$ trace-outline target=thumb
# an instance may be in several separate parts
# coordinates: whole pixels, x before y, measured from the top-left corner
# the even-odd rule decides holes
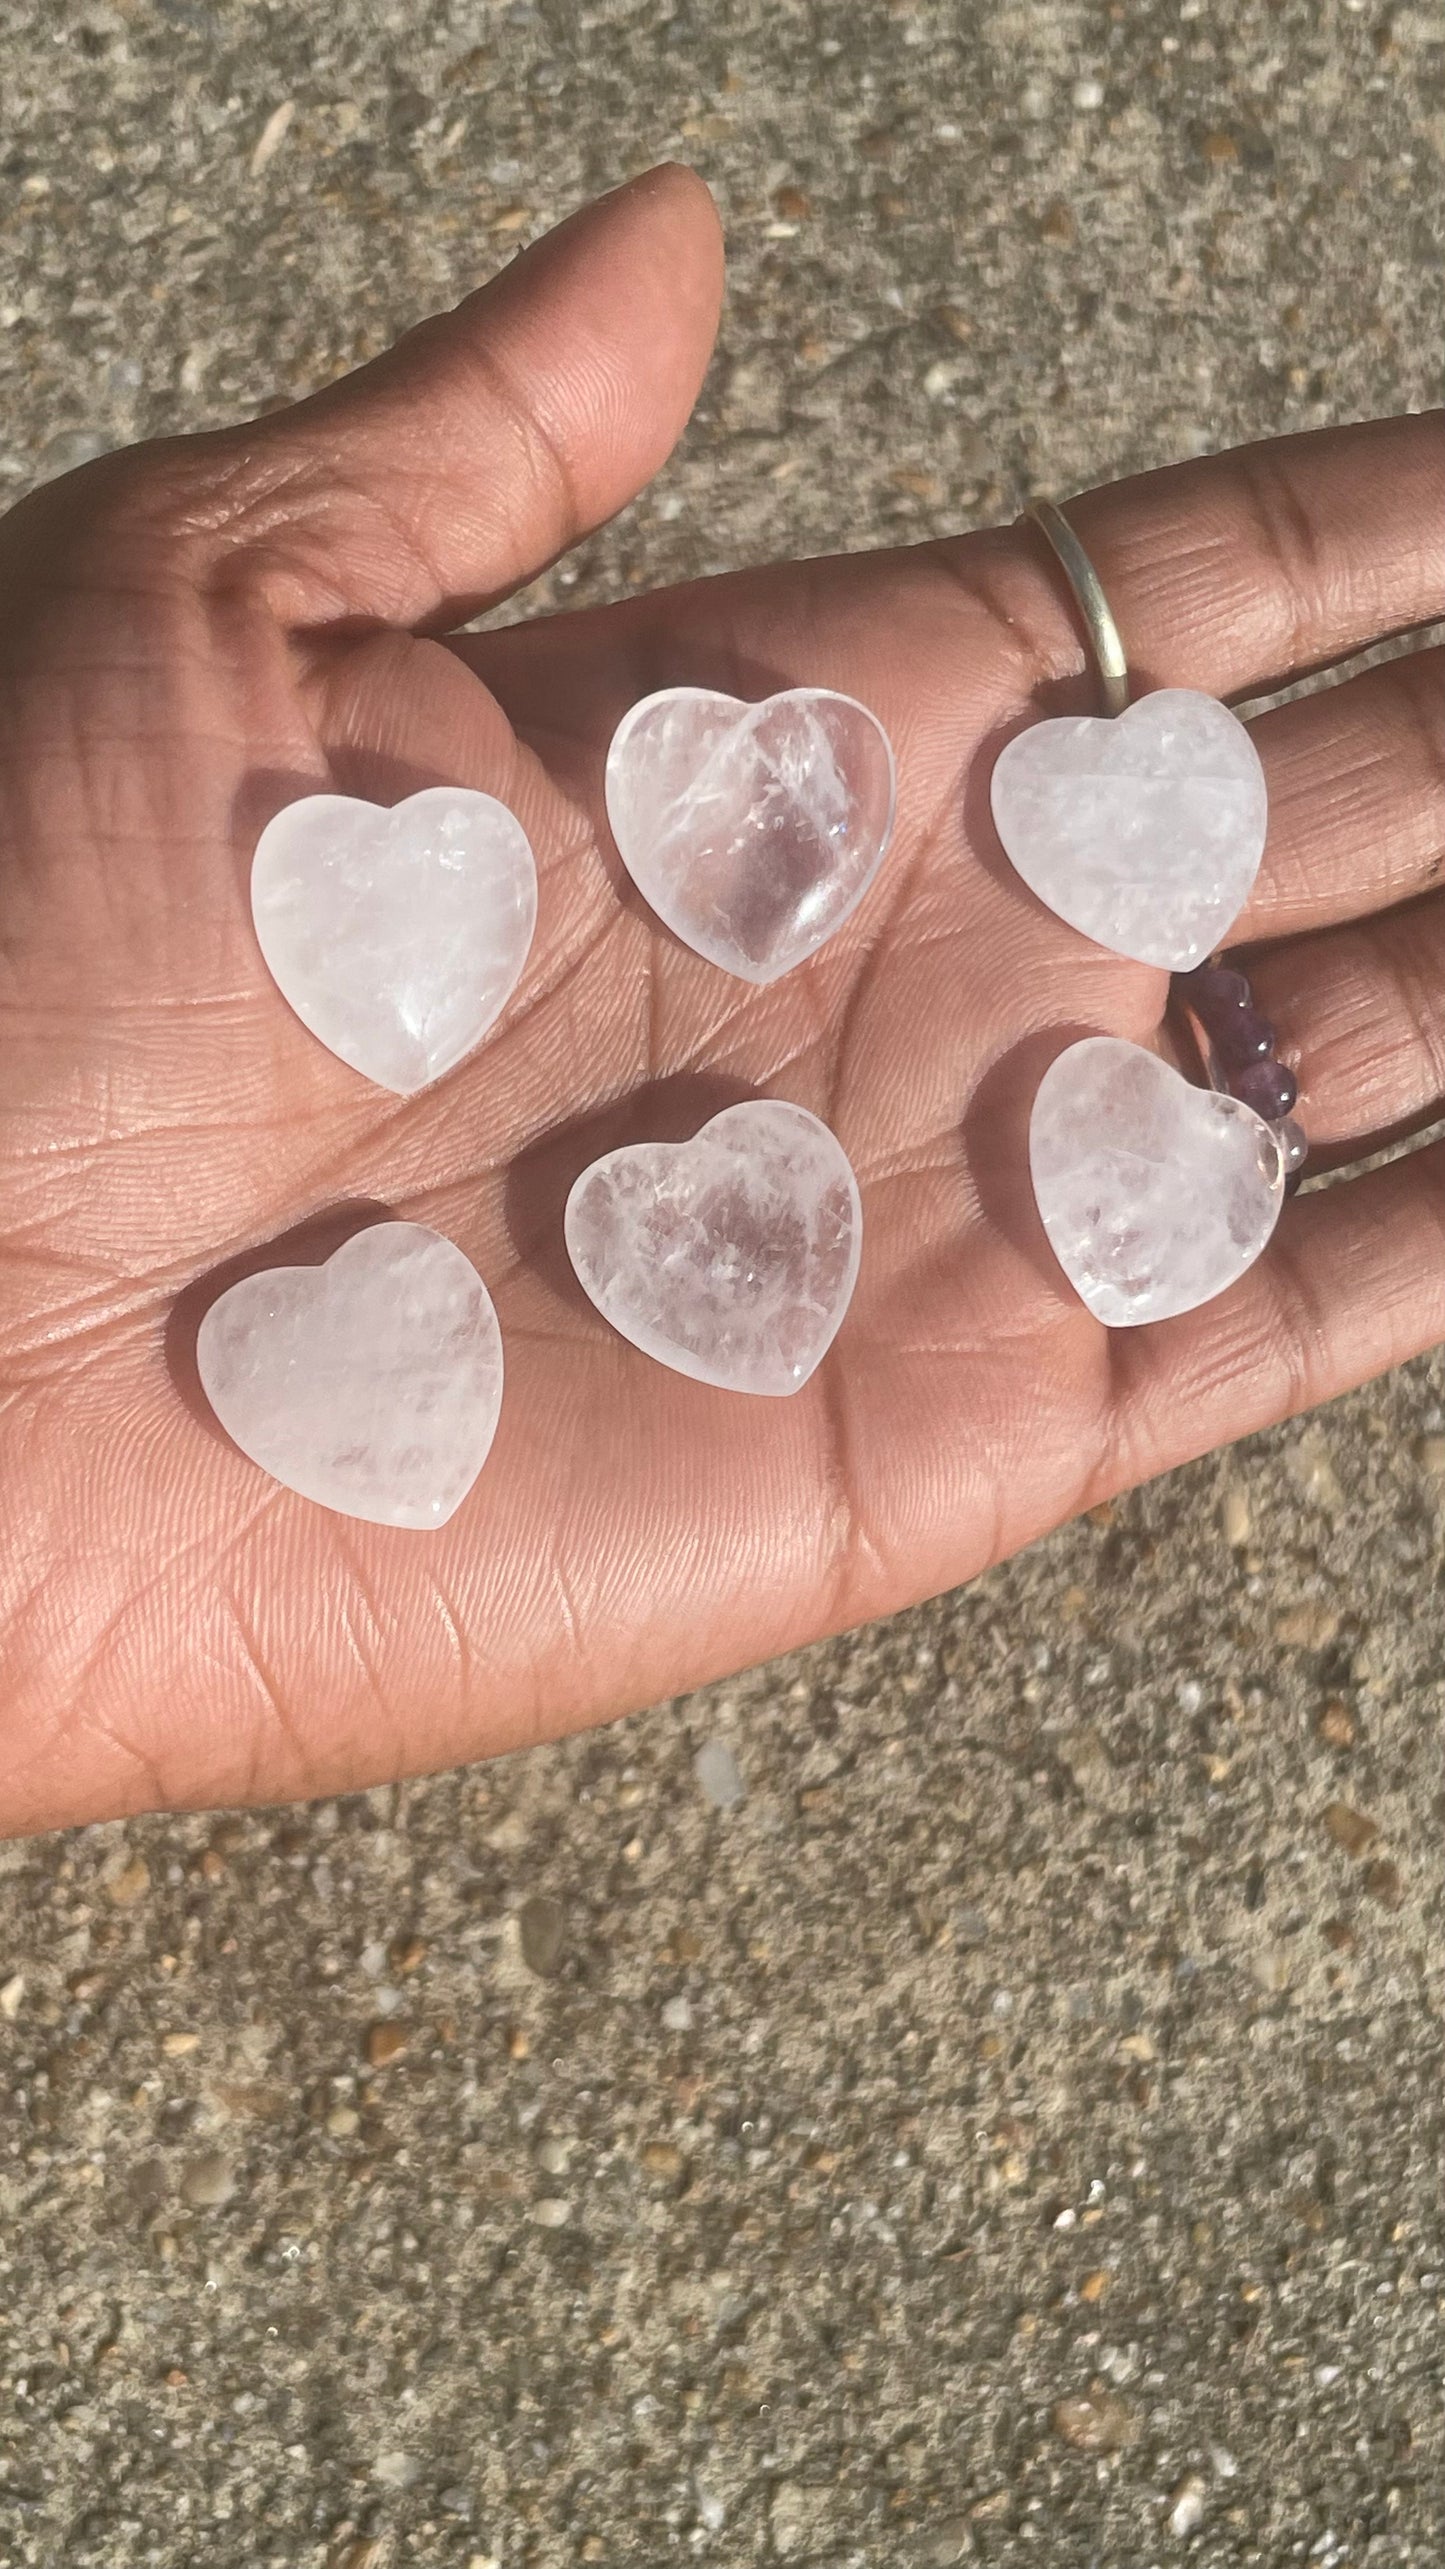
[[[531,576],[632,498],[667,457],[686,423],[711,355],[724,283],[720,226],[708,188],[689,170],[672,164],[652,171],[579,211],[452,311],[424,322],[379,359],[321,392],[246,429],[199,441],[228,484],[221,547],[232,559],[249,554],[281,619],[297,628],[352,614],[404,625],[454,626]]]

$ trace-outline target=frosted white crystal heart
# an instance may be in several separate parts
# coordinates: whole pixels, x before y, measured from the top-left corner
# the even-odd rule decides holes
[[[856,1283],[863,1217],[854,1172],[833,1133],[808,1111],[780,1101],[756,1100],[730,1107],[709,1121],[689,1143],[624,1146],[593,1163],[574,1183],[565,1211],[566,1244],[579,1280],[600,1311],[632,1344],[677,1371],[715,1387],[766,1395],[791,1395],[813,1374],[840,1326]]]
[[[846,695],[811,687],[784,691],[755,704],[701,688],[677,687],[650,696],[631,708],[613,736],[606,767],[607,814],[620,855],[645,899],[680,939],[709,960],[752,984],[770,983],[816,951],[857,907],[879,868],[892,830],[896,766],[887,734],[872,712]]]
[[[531,847],[518,819],[493,796],[459,787],[425,788],[389,810],[342,795],[309,795],[281,809],[261,833],[252,868],[252,913],[263,956],[286,1000],[318,1039],[363,1076],[400,1095],[412,1094],[442,1076],[474,1047],[497,1017],[521,975],[535,926],[538,882]]]
[[[1248,1270],[1269,1242],[1283,1201],[1284,1164],[1274,1132],[1253,1110],[1222,1093],[1194,1087],[1153,1053],[1120,1039],[1094,1036],[1072,1045],[1051,1065],[1039,1087],[1031,1114],[1029,1152],[1036,1203],[1052,1247],[1073,1287],[1099,1320],[1116,1327],[1160,1320],[1205,1304]]]
[[[1217,699],[1186,689],[1163,689],[1145,696],[1115,719],[1074,717],[1042,721],[1012,738],[992,771],[992,809],[999,837],[1016,870],[1051,910],[1098,943],[1129,958],[1175,971],[1193,969],[1223,940],[1253,888],[1265,842],[1268,796],[1259,757],[1246,727]]]
[[[502,1338],[491,1297],[467,1257],[453,1242],[421,1225],[380,1223],[355,1234],[321,1267],[277,1267],[246,1277],[220,1296],[205,1314],[196,1340],[198,1369],[207,1398],[235,1443],[275,1480],[330,1509],[382,1524],[420,1529],[440,1526],[452,1515],[478,1475],[493,1440],[502,1397]]]

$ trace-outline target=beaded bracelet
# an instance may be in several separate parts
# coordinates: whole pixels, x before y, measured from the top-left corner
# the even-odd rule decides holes
[[[1301,1181],[1308,1148],[1307,1136],[1292,1112],[1298,1098],[1298,1083],[1292,1071],[1275,1057],[1275,1028],[1256,1006],[1250,981],[1240,969],[1211,961],[1173,978],[1173,990],[1197,1022],[1207,1041],[1207,1068],[1211,1084],[1249,1106],[1276,1130],[1284,1163],[1287,1192],[1293,1193]]]

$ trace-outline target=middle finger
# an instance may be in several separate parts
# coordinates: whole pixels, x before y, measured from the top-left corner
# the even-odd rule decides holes
[[[1230,933],[1231,944],[1277,938],[1362,918],[1431,890],[1445,875],[1445,654],[1439,648],[1408,654],[1258,716],[1249,727],[1267,774],[1270,827],[1260,875],[1245,911]]]

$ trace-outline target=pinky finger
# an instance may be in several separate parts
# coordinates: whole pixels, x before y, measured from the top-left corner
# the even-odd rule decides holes
[[[1114,1358],[1119,1429],[1111,1476],[1118,1489],[1331,1399],[1445,1340],[1445,1140],[1367,1173],[1288,1202],[1268,1251],[1241,1282],[1208,1306],[1155,1328],[1115,1334]]]

